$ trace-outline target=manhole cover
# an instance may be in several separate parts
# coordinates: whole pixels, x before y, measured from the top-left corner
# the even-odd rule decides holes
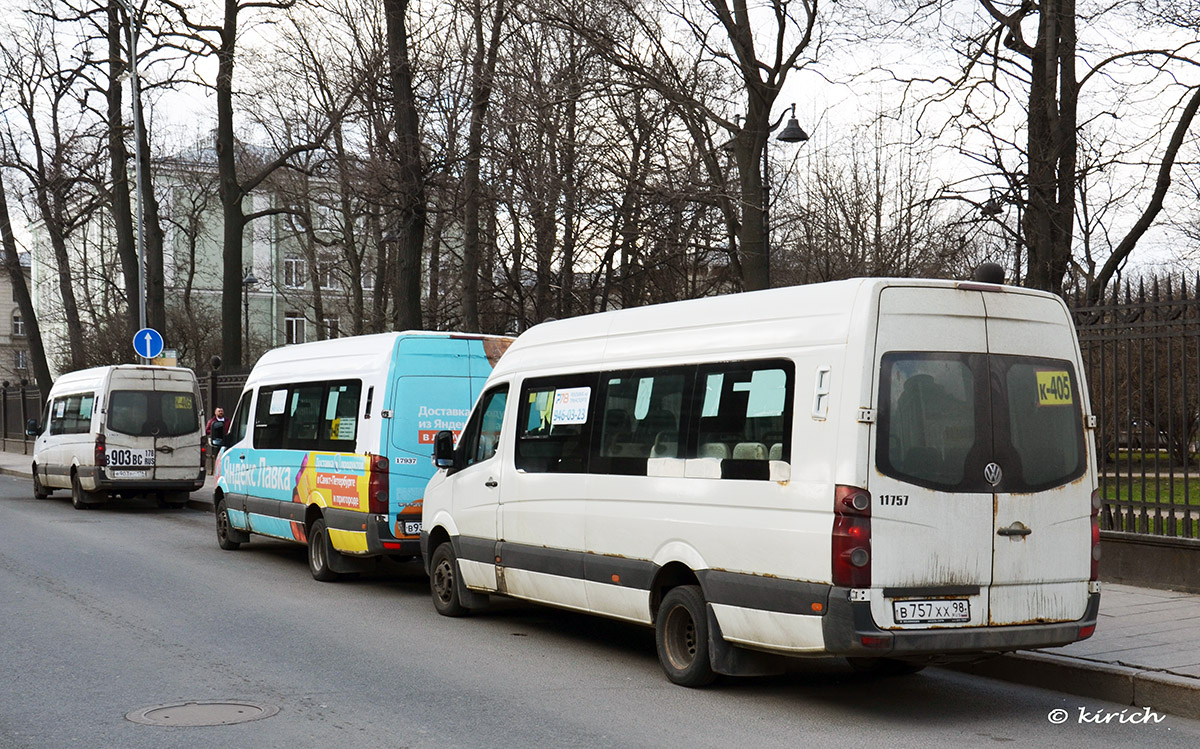
[[[126,719],[139,724],[162,726],[210,726],[234,724],[252,721],[272,716],[278,712],[279,708],[247,702],[213,701],[192,701],[158,706],[136,710],[125,715]]]

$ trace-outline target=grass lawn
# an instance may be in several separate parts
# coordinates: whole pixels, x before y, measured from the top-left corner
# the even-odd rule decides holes
[[[1178,476],[1173,480],[1161,475],[1157,480],[1151,475],[1144,477],[1134,476],[1131,481],[1129,477],[1101,477],[1101,490],[1105,500],[1125,502],[1129,501],[1180,507],[1185,504],[1200,507],[1200,475],[1191,475],[1186,481]]]

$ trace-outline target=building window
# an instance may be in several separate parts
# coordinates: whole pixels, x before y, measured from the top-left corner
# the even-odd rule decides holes
[[[296,313],[289,313],[285,318],[285,326],[286,344],[297,344],[305,342],[305,319]]]
[[[325,330],[325,335],[327,339],[334,339],[339,337],[339,316],[328,316],[323,319],[323,323]]]
[[[283,282],[285,287],[290,288],[302,288],[306,285],[307,273],[307,264],[305,259],[297,257],[285,257],[283,261]]]
[[[319,270],[319,277],[322,290],[336,290],[341,287],[336,275],[336,269],[338,261],[334,258],[326,258],[320,263]]]
[[[16,370],[28,370],[28,352],[24,350],[17,350],[13,353],[15,357],[14,362]]]
[[[13,315],[12,324],[12,333],[13,337],[24,337],[26,334],[24,322],[19,312],[18,312]]]
[[[362,287],[364,290],[371,291],[375,289],[375,272],[373,268],[368,268],[363,272],[362,281]]]

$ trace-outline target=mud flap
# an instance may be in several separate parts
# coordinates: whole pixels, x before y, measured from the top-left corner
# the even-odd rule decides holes
[[[331,570],[339,574],[349,574],[375,571],[380,558],[374,556],[364,557],[343,554],[330,546],[328,563]]]
[[[765,676],[782,674],[785,670],[783,657],[752,650],[732,644],[725,640],[711,604],[706,604],[707,615],[710,664],[713,670],[719,674],[733,676]]]
[[[469,610],[479,610],[487,607],[490,601],[488,594],[470,590],[462,581],[460,574],[456,581],[458,588],[459,600],[462,606]]]

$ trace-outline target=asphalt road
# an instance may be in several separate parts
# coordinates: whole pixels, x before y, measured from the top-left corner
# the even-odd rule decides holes
[[[910,677],[875,679],[857,676],[838,661],[804,662],[783,678],[727,680],[702,691],[671,686],[661,674],[648,629],[512,602],[501,602],[482,614],[451,621],[433,613],[424,576],[415,564],[330,585],[311,580],[302,547],[258,539],[234,553],[218,549],[211,515],[193,510],[161,510],[148,502],[74,511],[65,497],[34,501],[30,481],[0,476],[0,637],[0,747],[482,747],[965,746],[998,742],[1061,747],[1129,746],[1200,746],[1200,723],[1165,715],[1147,725],[1117,722],[1141,714],[1132,708],[935,669]],[[169,727],[133,723],[125,715],[139,709],[196,701],[241,701],[279,709],[258,721],[225,726]],[[1067,717],[1060,726],[1047,719],[1058,709]]]

